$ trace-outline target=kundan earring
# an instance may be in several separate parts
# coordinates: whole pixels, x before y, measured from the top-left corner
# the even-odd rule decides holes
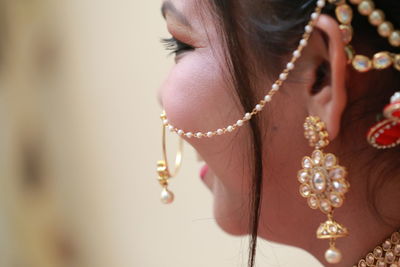
[[[176,156],[175,163],[175,168],[173,173],[170,171],[168,162],[166,144],[166,127],[168,127],[168,122],[164,111],[160,116],[163,122],[162,131],[162,140],[163,160],[158,161],[157,164],[158,180],[163,189],[161,193],[161,200],[164,204],[168,204],[172,203],[174,199],[174,195],[168,188],[169,183],[169,179],[175,176],[178,172],[180,168],[182,160],[183,141],[180,137],[179,142],[179,148]]]
[[[390,104],[389,104],[384,108],[383,113],[385,118],[374,125],[370,128],[367,134],[367,139],[370,144],[374,147],[380,149],[392,148],[400,144],[400,92],[396,92],[391,98]]]
[[[310,208],[317,209],[326,214],[328,219],[320,225],[316,232],[317,239],[329,239],[329,248],[325,253],[325,259],[330,263],[340,263],[342,256],[341,252],[335,246],[336,239],[347,236],[349,232],[344,226],[336,222],[333,218],[334,209],[341,207],[345,199],[344,195],[348,191],[350,186],[346,179],[347,173],[344,167],[339,165],[337,157],[330,153],[324,153],[323,150],[329,143],[328,134],[324,123],[318,117],[308,116],[304,124],[305,137],[309,142],[310,146],[315,148],[310,157],[303,157],[302,164],[303,169],[298,172],[298,179],[300,183],[300,193],[307,201]]]

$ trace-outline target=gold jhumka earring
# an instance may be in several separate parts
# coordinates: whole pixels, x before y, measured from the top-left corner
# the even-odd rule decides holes
[[[304,124],[305,137],[309,142],[310,146],[315,148],[310,157],[303,157],[302,164],[303,169],[298,172],[298,179],[300,183],[300,193],[307,201],[310,208],[319,210],[328,216],[328,220],[321,224],[317,230],[316,233],[318,239],[329,239],[329,248],[325,253],[325,259],[332,264],[341,262],[342,254],[335,246],[336,239],[348,236],[349,232],[344,226],[336,222],[333,217],[334,209],[341,207],[344,202],[344,194],[348,191],[350,186],[346,179],[347,174],[345,168],[339,165],[337,157],[330,153],[324,153],[323,150],[329,143],[328,134],[324,123],[318,117],[308,116]]]
[[[175,160],[175,168],[173,172],[171,172],[169,166],[166,145],[167,147],[166,140],[166,127],[168,127],[166,124],[166,116],[164,112],[160,116],[163,122],[162,131],[162,140],[163,160],[158,161],[157,164],[158,180],[163,189],[161,193],[161,201],[165,204],[169,204],[173,202],[174,196],[173,192],[168,189],[169,179],[175,176],[178,172],[181,166],[182,161],[183,141],[180,137],[179,142],[179,146],[177,154]]]

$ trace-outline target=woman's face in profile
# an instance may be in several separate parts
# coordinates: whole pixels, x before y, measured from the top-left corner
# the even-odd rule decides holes
[[[210,9],[203,1],[187,0],[171,0],[162,2],[162,10],[171,38],[167,45],[175,51],[175,63],[159,91],[159,97],[172,125],[187,132],[206,132],[228,126],[243,117],[244,111],[231,83],[224,54],[225,48]],[[290,220],[297,220],[295,216],[288,216],[288,209],[295,209],[304,204],[298,195],[298,185],[295,177],[302,156],[301,152],[307,150],[307,143],[303,141],[302,122],[306,115],[306,111],[288,112],[297,108],[293,99],[300,97],[295,93],[285,96],[285,100],[275,99],[264,113],[268,121],[261,130],[265,144],[262,150],[265,163],[267,167],[264,174],[265,181],[263,214],[261,218],[261,224],[267,221],[269,226],[273,225],[274,234],[279,234],[278,228],[286,232],[283,222],[294,223]],[[201,172],[203,180],[214,196],[214,215],[220,227],[229,233],[239,235],[248,233],[249,197],[253,166],[252,155],[251,131],[247,123],[237,131],[212,138],[185,138],[199,153],[207,165]],[[272,84],[260,80],[260,95]],[[274,237],[269,234],[269,239],[282,241],[282,236]],[[277,106],[286,106],[285,111],[275,110]],[[290,205],[285,211],[281,208],[285,205]],[[288,199],[297,199],[291,203]]]

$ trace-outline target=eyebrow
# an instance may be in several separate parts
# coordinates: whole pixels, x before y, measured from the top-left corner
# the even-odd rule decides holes
[[[180,23],[190,28],[191,28],[191,26],[188,20],[183,13],[176,8],[172,2],[168,1],[164,1],[161,8],[161,12],[163,17],[166,18],[166,14],[169,12],[173,14],[178,20]]]

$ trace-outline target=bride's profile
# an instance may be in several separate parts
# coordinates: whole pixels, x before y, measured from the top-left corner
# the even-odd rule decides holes
[[[400,182],[399,172],[400,114],[400,2],[396,0],[277,0],[229,1],[163,0],[161,10],[171,37],[163,40],[167,49],[175,55],[175,63],[159,91],[158,96],[163,110],[161,117],[164,138],[166,130],[174,133],[192,146],[206,163],[199,174],[213,194],[215,219],[222,230],[233,235],[251,235],[248,267],[256,266],[257,237],[301,248],[312,254],[324,265],[393,267],[400,266]],[[163,159],[157,164],[158,180],[161,186],[161,200],[165,203],[172,203],[174,199],[172,178],[180,164],[181,154],[177,155],[177,166],[173,166],[173,158],[167,160],[164,142]]]

